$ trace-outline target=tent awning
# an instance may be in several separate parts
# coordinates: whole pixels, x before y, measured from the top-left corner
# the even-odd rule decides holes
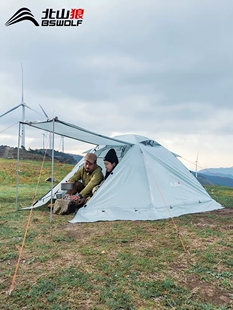
[[[112,138],[92,132],[78,126],[65,122],[61,121],[56,117],[55,118],[48,120],[44,121],[40,121],[30,122],[32,121],[19,122],[22,124],[28,125],[45,131],[52,132],[59,135],[77,140],[88,143],[96,145],[105,145],[120,146],[127,145],[131,146],[134,144],[128,142]]]

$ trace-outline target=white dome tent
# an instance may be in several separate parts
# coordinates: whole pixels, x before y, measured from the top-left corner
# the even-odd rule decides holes
[[[113,147],[116,150],[119,162],[113,172],[89,201],[87,204],[78,211],[70,223],[124,220],[156,220],[180,216],[186,214],[203,212],[215,210],[223,208],[220,204],[213,200],[204,188],[186,167],[181,163],[176,154],[171,152],[156,142],[145,137],[134,135],[124,135],[112,138],[97,134],[71,124],[60,121],[56,118],[43,122],[25,122],[24,124],[44,130],[51,131],[51,123],[53,123],[53,133],[94,144],[97,146],[90,151],[97,154],[98,160],[98,164],[103,167],[103,159],[108,150]],[[68,180],[83,164],[83,159],[82,159],[65,178],[48,193],[36,202],[31,208],[35,208],[45,204],[49,201],[52,193],[54,199],[56,194],[60,189],[60,184]]]

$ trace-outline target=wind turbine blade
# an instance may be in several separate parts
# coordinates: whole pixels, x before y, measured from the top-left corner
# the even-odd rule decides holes
[[[35,110],[31,108],[25,104],[25,107],[35,112],[40,115],[42,115],[42,114]]]
[[[21,104],[17,105],[17,106],[13,108],[1,115],[0,116],[1,117],[13,111],[19,107],[23,105]]]
[[[24,86],[23,73],[23,66],[21,62],[22,79],[22,95],[21,100],[23,104],[24,102]]]
[[[44,114],[47,118],[48,120],[49,118],[42,106],[39,104]]]

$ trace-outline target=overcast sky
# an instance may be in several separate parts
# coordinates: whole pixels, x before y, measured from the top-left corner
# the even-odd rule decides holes
[[[129,133],[133,133],[153,139],[182,157],[182,162],[190,169],[195,169],[195,161],[198,153],[199,169],[214,167],[233,167],[233,42],[232,38],[233,22],[233,0],[125,0],[37,1],[8,0],[0,2],[0,115],[21,103],[21,63],[23,64],[24,88],[24,100],[27,105],[41,114],[26,109],[26,120],[45,120],[39,103],[50,117],[55,117],[107,136]],[[28,20],[6,27],[5,22],[21,7],[29,8],[37,21],[41,24],[42,11],[49,7],[55,10],[81,8],[85,10],[83,24],[76,27],[37,27]],[[22,118],[22,110],[19,108],[0,119],[0,145],[18,146],[18,123]],[[26,148],[43,148],[43,131],[34,130],[29,127],[26,130]],[[87,148],[86,145],[65,138],[65,151],[79,153]],[[61,138],[56,136],[55,148],[61,151]]]

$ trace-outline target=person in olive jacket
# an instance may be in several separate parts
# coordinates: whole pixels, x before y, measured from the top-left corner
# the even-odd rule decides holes
[[[92,191],[95,186],[101,183],[104,178],[101,167],[97,165],[97,156],[93,153],[87,153],[84,158],[84,166],[79,169],[69,180],[68,182],[74,183],[73,188],[72,190],[67,191],[67,194],[71,195],[70,197],[71,201],[73,201],[80,206],[81,204],[85,203],[86,198],[92,196]]]

